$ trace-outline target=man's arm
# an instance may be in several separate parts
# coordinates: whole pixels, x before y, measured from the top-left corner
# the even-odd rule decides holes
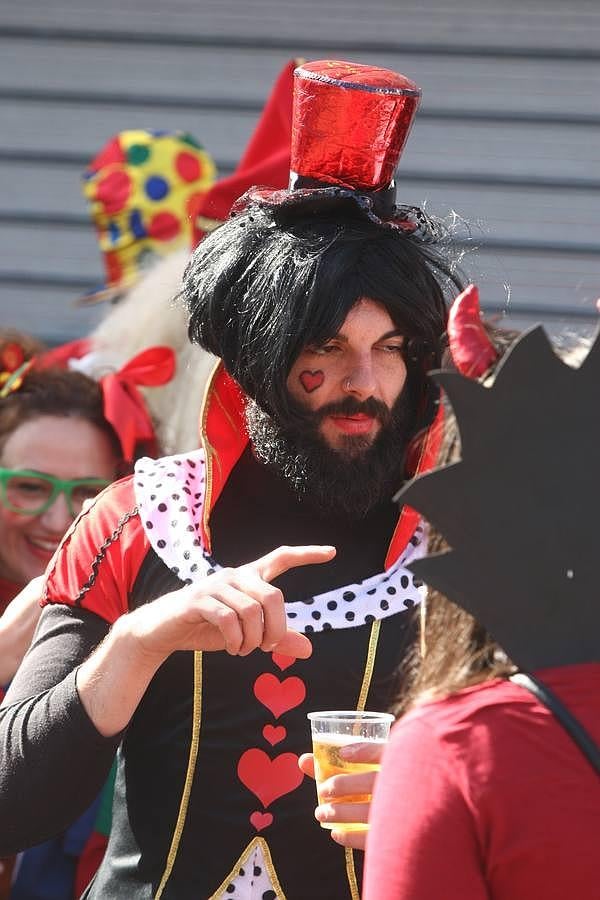
[[[306,637],[288,629],[282,592],[270,584],[271,580],[293,567],[330,561],[336,551],[330,547],[280,547],[253,563],[234,569],[223,569],[193,585],[186,586],[139,608],[118,620],[101,646],[79,669],[76,685],[84,708],[100,734],[109,737],[121,732],[127,725],[156,671],[173,652],[178,650],[225,651],[231,654],[244,656],[257,649],[269,652],[276,649],[280,653],[300,658],[308,657],[313,649]]]
[[[119,740],[157,669],[176,650],[224,650],[233,655],[246,655],[258,648],[299,657],[309,657],[312,645],[303,635],[288,631],[282,593],[268,582],[291,567],[329,561],[336,551],[326,547],[282,547],[247,566],[224,570],[164,596],[121,617],[112,627],[90,611],[51,605],[45,611],[34,645],[21,666],[0,711],[0,751],[5,762],[0,771],[0,857],[58,833],[90,804],[107,775]]]
[[[75,671],[108,632],[109,624],[95,614],[63,605],[52,605],[44,610],[32,646],[13,680],[0,711],[0,856],[7,855],[42,841],[61,832],[93,801],[110,769],[120,737],[103,738],[93,726],[81,705],[75,685]]]

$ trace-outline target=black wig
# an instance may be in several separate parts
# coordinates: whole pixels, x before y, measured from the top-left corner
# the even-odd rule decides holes
[[[290,217],[275,209],[250,206],[205,238],[196,249],[184,275],[183,296],[190,313],[189,338],[222,359],[228,372],[265,411],[277,418],[288,411],[289,399],[285,384],[291,367],[304,346],[321,344],[335,335],[359,298],[366,297],[381,303],[407,339],[409,369],[422,371],[440,364],[446,325],[445,295],[462,286],[451,261],[439,245],[426,244],[399,231],[346,212]]]

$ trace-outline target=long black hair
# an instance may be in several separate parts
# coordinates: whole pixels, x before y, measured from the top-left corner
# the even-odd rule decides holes
[[[462,287],[452,261],[439,245],[426,244],[401,232],[345,212],[338,214],[284,216],[275,209],[250,206],[205,238],[196,249],[184,275],[183,298],[190,312],[189,338],[222,359],[228,372],[265,411],[279,419],[289,413],[289,399],[285,385],[291,366],[305,346],[319,344],[336,335],[357,299],[365,296],[382,304],[407,339],[409,360],[421,370],[440,364],[446,321],[446,296]]]

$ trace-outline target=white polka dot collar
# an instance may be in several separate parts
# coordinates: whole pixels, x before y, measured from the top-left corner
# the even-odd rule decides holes
[[[205,466],[203,450],[155,460],[145,457],[135,465],[134,487],[141,520],[151,546],[164,563],[183,582],[193,583],[221,567],[203,547],[201,527],[205,495]],[[400,559],[387,570],[356,584],[347,585],[307,599],[303,602],[285,603],[288,620],[295,630],[310,633],[333,629],[355,627],[396,614],[417,605],[424,596],[424,589],[407,569],[407,564],[425,555],[424,529],[420,523]]]

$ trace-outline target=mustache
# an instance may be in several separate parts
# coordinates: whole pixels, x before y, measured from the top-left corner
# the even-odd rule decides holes
[[[384,426],[388,425],[392,417],[392,412],[385,403],[371,396],[362,402],[353,397],[347,397],[341,400],[332,402],[318,408],[314,413],[317,422],[319,423],[328,416],[333,415],[342,415],[351,416],[361,414],[377,419]]]

